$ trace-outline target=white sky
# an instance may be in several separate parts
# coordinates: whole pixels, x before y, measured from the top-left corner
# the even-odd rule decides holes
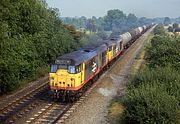
[[[71,17],[80,16],[93,17],[91,16],[101,17],[105,15],[106,15],[107,11],[111,9],[117,9],[121,10],[125,13],[127,14],[130,13],[134,13],[136,16],[141,17],[148,17],[152,18],[157,17],[167,17],[165,16],[172,17],[179,17],[180,15],[180,0],[46,0],[47,4],[48,2],[49,7],[58,8],[62,17]]]

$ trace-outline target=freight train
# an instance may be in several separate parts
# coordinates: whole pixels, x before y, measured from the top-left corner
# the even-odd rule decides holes
[[[122,53],[124,51],[134,42],[144,33],[150,28],[153,26],[151,25],[147,26],[145,26],[136,28],[130,31],[120,35],[118,37],[109,39],[110,40],[105,40],[96,45],[88,46],[90,47],[85,47],[80,50],[75,51],[64,55],[57,58],[53,64],[51,65],[51,69],[49,74],[49,78],[50,82],[49,83],[50,89],[52,92],[52,96],[59,99],[63,101],[73,101],[77,99],[82,95],[89,85],[91,85],[94,81],[98,79],[99,77]]]

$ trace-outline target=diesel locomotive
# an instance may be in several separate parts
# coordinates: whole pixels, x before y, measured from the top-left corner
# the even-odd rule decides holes
[[[120,56],[122,52],[126,50],[131,44],[152,26],[152,25],[148,26],[145,26],[136,28],[130,31],[120,35],[116,38],[107,40],[105,40],[96,45],[88,46],[90,47],[85,47],[81,49],[64,55],[57,58],[53,64],[51,65],[51,69],[49,74],[49,78],[50,82],[49,81],[50,90],[52,91],[52,95],[54,98],[58,98],[63,101],[73,101],[81,96],[89,85],[90,85],[96,80],[97,80],[100,75],[112,64],[114,60]]]

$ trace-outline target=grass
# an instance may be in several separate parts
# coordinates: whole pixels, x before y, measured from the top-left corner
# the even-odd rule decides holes
[[[124,108],[122,104],[118,101],[114,99],[113,99],[108,107],[108,120],[112,123],[114,124],[119,123],[124,123],[120,121],[122,121],[121,118]]]

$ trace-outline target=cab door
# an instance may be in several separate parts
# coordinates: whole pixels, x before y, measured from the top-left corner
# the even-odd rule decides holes
[[[81,66],[81,84],[85,83],[84,82],[85,76],[85,63],[82,63]]]

